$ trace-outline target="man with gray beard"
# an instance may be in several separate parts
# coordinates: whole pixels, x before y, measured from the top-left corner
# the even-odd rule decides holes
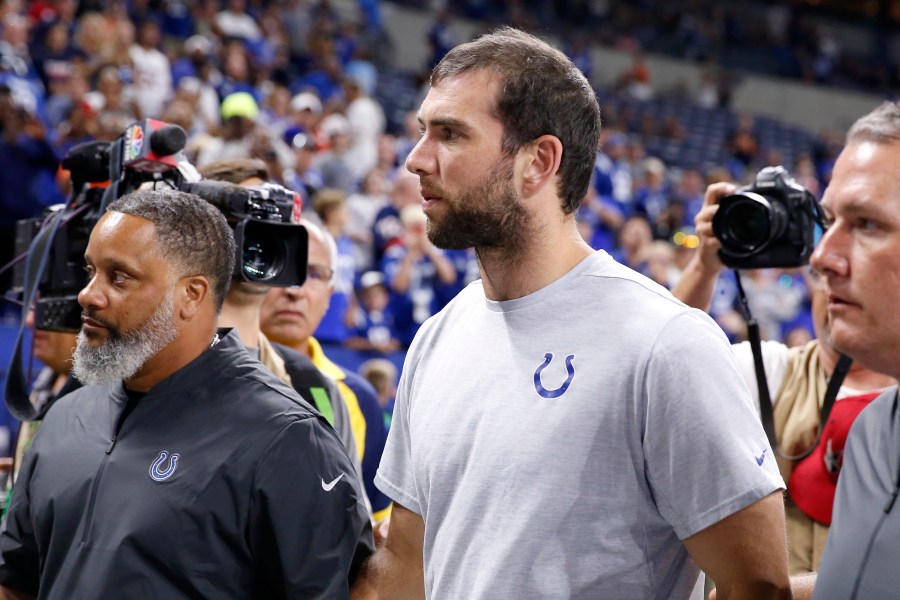
[[[234,332],[215,326],[233,271],[235,248],[231,231],[219,210],[195,196],[171,190],[135,192],[115,201],[93,229],[85,254],[89,282],[79,295],[83,326],[76,345],[74,373],[86,386],[54,403],[25,457],[0,539],[0,598],[347,598],[348,576],[356,544],[369,517],[353,482],[353,465],[333,430],[296,393],[249,356]]]
[[[109,338],[99,346],[90,345],[89,339],[83,330],[79,333],[73,359],[73,374],[84,385],[100,384],[119,380],[124,381],[133,377],[147,360],[174,340],[176,335],[173,298],[170,296],[165,298],[141,328],[124,334],[112,323],[105,324]],[[96,316],[90,317],[91,312],[86,309],[82,316],[101,323]]]

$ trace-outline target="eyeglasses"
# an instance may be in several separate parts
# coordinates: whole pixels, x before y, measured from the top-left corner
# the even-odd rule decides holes
[[[309,263],[307,266],[307,281],[322,283],[327,283],[333,278],[334,270],[326,266],[314,263]]]

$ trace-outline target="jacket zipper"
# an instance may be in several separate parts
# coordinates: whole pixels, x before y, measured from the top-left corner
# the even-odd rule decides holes
[[[101,479],[110,455],[116,444],[118,436],[124,421],[137,405],[138,400],[129,396],[126,405],[118,417],[111,438],[109,445],[106,450],[102,461],[99,467],[92,486],[87,510],[87,514],[81,542],[86,543],[89,537],[96,500]]]

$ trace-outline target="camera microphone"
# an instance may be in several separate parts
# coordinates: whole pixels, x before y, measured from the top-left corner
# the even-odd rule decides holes
[[[122,138],[122,167],[137,171],[151,173],[160,173],[176,169],[178,165],[176,154],[182,150],[186,143],[186,134],[181,127],[163,122],[155,119],[145,119],[128,127]]]
[[[186,142],[186,133],[179,125],[167,124],[153,132],[150,137],[150,147],[152,152],[157,155],[164,156],[172,155],[184,149]]]

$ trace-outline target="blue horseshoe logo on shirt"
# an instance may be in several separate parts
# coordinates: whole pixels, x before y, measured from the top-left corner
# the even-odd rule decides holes
[[[546,353],[544,361],[536,370],[534,374],[534,385],[535,389],[540,396],[544,398],[556,398],[562,396],[567,390],[574,376],[575,372],[572,362],[574,355],[569,355],[565,360],[568,376],[564,383],[559,387],[553,390],[549,390],[544,387],[541,382],[541,372],[549,365],[553,358],[553,353]]]
[[[179,457],[179,453],[172,454],[170,459],[168,451],[160,451],[158,456],[151,466],[149,472],[151,478],[155,481],[159,482],[167,480],[175,473]],[[159,469],[168,460],[169,464],[163,471]]]

